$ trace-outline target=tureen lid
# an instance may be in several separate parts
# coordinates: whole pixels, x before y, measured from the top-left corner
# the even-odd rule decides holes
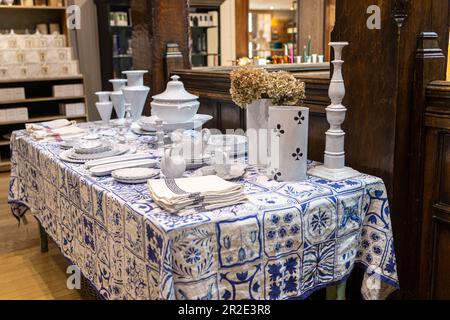
[[[173,80],[168,82],[166,90],[162,93],[158,95],[151,97],[156,101],[180,101],[184,102],[188,101],[197,100],[198,96],[191,94],[185,90],[183,83],[179,81],[180,77],[175,75],[170,78]]]

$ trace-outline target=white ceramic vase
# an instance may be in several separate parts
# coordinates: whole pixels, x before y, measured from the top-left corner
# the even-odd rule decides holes
[[[101,91],[94,93],[96,94],[98,98],[100,103],[109,102],[110,100],[110,92],[108,91]]]
[[[270,131],[268,127],[269,111],[269,107],[272,101],[268,99],[260,99],[254,101],[246,107],[246,121],[248,145],[248,158],[249,164],[257,166],[268,166],[269,162],[270,148]]]
[[[307,176],[308,140],[309,118],[309,109],[304,107],[290,106],[271,106],[269,109],[269,127],[271,131],[271,142],[270,175],[274,180],[288,182],[305,180]]]
[[[112,102],[97,102],[96,105],[98,111],[100,115],[103,125],[108,126],[111,118],[113,107],[113,106]]]
[[[133,121],[134,122],[138,121],[141,118],[147,97],[150,91],[149,87],[143,85],[144,83],[143,78],[144,74],[148,72],[144,70],[132,70],[123,72],[127,77],[128,85],[124,87],[123,86],[122,90],[124,97],[125,103],[131,103],[131,110]]]
[[[122,90],[125,86],[127,82],[127,80],[123,79],[113,79],[109,81],[112,83],[114,92],[111,92],[110,96],[112,103],[118,119],[123,119],[125,115],[125,103],[124,96]]]

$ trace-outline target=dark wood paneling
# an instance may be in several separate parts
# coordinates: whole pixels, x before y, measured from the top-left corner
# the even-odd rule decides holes
[[[448,10],[437,10],[448,6],[448,0],[413,1],[401,0],[362,0],[358,1],[346,0],[338,0],[336,4],[336,22],[332,37],[332,41],[350,41],[350,46],[344,50],[344,75],[347,87],[347,93],[344,103],[348,108],[348,115],[345,122],[347,163],[358,170],[383,178],[387,187],[391,208],[399,276],[401,284],[400,297],[416,297],[418,292],[419,265],[417,251],[419,247],[421,206],[414,202],[417,197],[421,182],[417,175],[420,170],[420,153],[412,151],[419,142],[413,132],[418,127],[412,124],[418,111],[423,110],[423,100],[416,101],[414,93],[423,91],[427,83],[432,80],[445,78],[444,68],[424,70],[420,74],[428,76],[416,87],[412,87],[415,76],[415,59],[418,35],[424,31],[434,31],[446,38],[448,23],[441,24],[448,19]],[[370,30],[366,28],[366,21],[369,16],[365,13],[368,7],[375,4],[381,8],[381,30]],[[442,39],[439,46],[443,47],[447,45]],[[416,103],[420,103],[422,107],[416,107]]]
[[[450,250],[450,220],[435,219],[435,234],[434,257],[434,264],[432,282],[433,289],[431,299],[450,300],[450,260],[449,256]]]
[[[424,148],[423,207],[421,239],[420,270],[420,297],[427,299],[450,299],[450,203],[449,199],[450,189],[450,82],[436,81],[430,84],[427,89],[427,106],[425,110],[424,122],[426,130]]]

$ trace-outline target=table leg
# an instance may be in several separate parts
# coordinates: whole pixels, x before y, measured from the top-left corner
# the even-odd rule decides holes
[[[41,252],[43,253],[48,252],[48,236],[45,230],[39,222],[40,243],[41,247]]]
[[[346,282],[344,282],[340,284],[339,285],[327,287],[326,292],[326,299],[329,300],[339,300],[343,301],[346,300]]]

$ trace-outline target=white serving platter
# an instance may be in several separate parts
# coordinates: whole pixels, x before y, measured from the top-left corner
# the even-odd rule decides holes
[[[89,161],[85,163],[86,168],[92,168],[92,167],[104,165],[116,163],[128,161],[138,160],[149,159],[151,155],[143,153],[138,153],[140,154],[128,154],[120,156],[105,158],[102,159]]]
[[[97,176],[105,176],[110,175],[113,171],[121,169],[130,168],[137,168],[141,167],[148,168],[154,168],[157,164],[157,160],[146,159],[141,160],[128,161],[117,163],[113,163],[99,166],[91,167],[89,170],[92,175]]]

